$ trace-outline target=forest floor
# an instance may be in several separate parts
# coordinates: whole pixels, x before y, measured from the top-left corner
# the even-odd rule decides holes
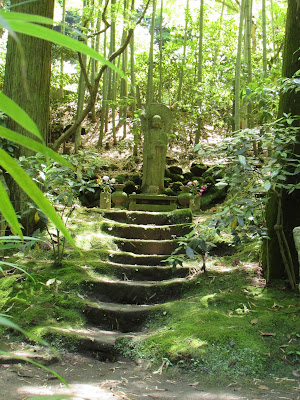
[[[61,351],[61,360],[48,366],[67,381],[69,389],[50,372],[30,364],[0,364],[0,400],[25,400],[37,395],[57,395],[56,400],[67,398],[75,400],[136,400],[140,399],[213,400],[272,400],[276,399],[299,400],[299,370],[294,362],[296,352],[296,311],[298,300],[283,288],[266,290],[258,274],[259,269],[250,248],[244,258],[239,254],[230,254],[226,259],[220,254],[208,260],[208,274],[202,274],[194,291],[190,291],[185,299],[168,305],[163,324],[158,320],[157,325],[150,326],[151,333],[143,348],[137,342],[131,357],[153,348],[173,363],[169,368],[163,363],[158,365],[148,362],[146,352],[144,360],[137,358],[126,358],[113,362],[104,362],[83,354]],[[118,163],[120,169],[131,160],[131,135],[117,146],[111,146],[111,138],[107,141],[108,145],[98,152],[94,147],[97,143],[96,124],[83,139],[83,151],[93,151],[104,160]],[[188,166],[193,160],[193,144],[187,140],[183,147],[175,143],[170,154],[182,166]],[[33,272],[46,281],[53,278],[53,269],[47,266],[46,251],[40,257],[40,266],[32,266]],[[32,307],[34,324],[43,324],[41,311],[35,309],[36,305]],[[268,379],[260,375],[260,371],[273,364],[275,373]],[[200,334],[207,339],[208,344],[203,353],[198,341]],[[60,312],[65,311],[69,303],[56,301]],[[211,143],[219,139],[209,132],[207,140]],[[141,171],[142,156],[139,152],[140,163],[135,162],[137,169]],[[248,350],[252,347],[259,356],[255,358]],[[198,366],[195,361],[202,359],[208,363]],[[48,304],[48,291],[41,307]],[[245,379],[245,374],[252,369],[254,374]],[[193,356],[193,345],[198,343],[199,347]],[[60,279],[59,273],[70,272],[56,270],[56,278]],[[281,366],[280,373],[275,369],[279,361]],[[205,215],[201,213],[198,217],[200,223]],[[239,368],[245,372],[244,376],[239,376]],[[231,376],[226,382],[226,370]],[[23,282],[24,297],[27,289]],[[73,274],[77,271],[72,264]],[[290,349],[291,355],[284,353]],[[68,395],[72,397],[62,397],[58,395]],[[75,278],[70,275],[70,282]],[[69,315],[61,314],[67,319]]]
[[[0,366],[0,379],[1,385],[0,400],[21,400],[28,399],[32,396],[63,395],[69,395],[72,400],[136,400],[140,399],[183,400],[273,400],[281,399],[292,400],[299,400],[300,396],[295,387],[296,383],[294,380],[286,381],[283,387],[282,382],[272,383],[267,386],[260,383],[259,378],[250,388],[238,383],[225,385],[223,387],[210,385],[202,381],[202,377],[174,369],[163,372],[162,375],[155,373],[149,365],[126,359],[115,362],[103,362],[90,357],[75,353],[65,353],[62,357],[62,361],[50,366],[67,381],[69,389],[54,376],[48,372],[33,365],[13,365],[5,364]],[[66,397],[56,397],[61,400]]]

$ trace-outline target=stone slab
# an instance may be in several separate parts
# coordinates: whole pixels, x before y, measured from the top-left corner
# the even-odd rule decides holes
[[[177,199],[177,196],[160,195],[148,194],[137,194],[129,196],[129,211],[152,211],[154,212],[159,211],[163,212],[164,211],[174,211],[177,207],[176,203]]]
[[[300,227],[296,227],[293,229],[293,233],[295,245],[298,255],[298,261],[300,266]]]

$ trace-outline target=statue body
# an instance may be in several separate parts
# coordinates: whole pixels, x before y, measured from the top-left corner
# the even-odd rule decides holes
[[[144,132],[143,155],[143,167],[142,190],[143,193],[147,193],[158,194],[164,192],[164,178],[166,163],[166,159],[168,139],[168,135],[167,134],[170,129],[171,123],[171,111],[165,106],[161,104],[152,104],[142,116],[142,124]]]

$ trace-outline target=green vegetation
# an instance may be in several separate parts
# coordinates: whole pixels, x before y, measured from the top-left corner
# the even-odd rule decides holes
[[[157,364],[165,358],[178,367],[187,368],[207,379],[225,383],[229,379],[250,380],[256,377],[263,379],[291,377],[299,359],[299,335],[297,331],[297,323],[298,297],[288,291],[286,287],[278,288],[266,288],[256,264],[239,263],[238,267],[231,264],[227,266],[215,258],[209,260],[208,273],[200,275],[194,288],[185,293],[184,299],[166,304],[160,316],[149,322],[147,335],[129,342],[121,341],[118,345],[122,352],[135,358],[151,359]]]

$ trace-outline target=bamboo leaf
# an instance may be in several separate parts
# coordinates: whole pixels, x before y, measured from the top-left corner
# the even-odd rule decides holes
[[[16,20],[10,20],[10,24],[13,30],[17,32],[35,37],[49,41],[53,43],[58,44],[91,57],[109,66],[111,69],[116,71],[123,79],[127,79],[124,73],[116,66],[101,55],[95,50],[91,48],[82,42],[76,40],[68,36],[60,34],[60,33],[44,27],[27,22]]]
[[[76,244],[61,219],[58,215],[55,210],[35,183],[31,179],[21,167],[15,162],[13,158],[8,155],[4,150],[0,148],[0,164],[13,178],[17,183],[28,195],[41,210],[54,224],[59,231],[63,234],[73,247],[77,248]]]
[[[19,270],[27,275],[35,282],[35,279],[25,270],[17,265],[13,263],[11,263],[4,261],[0,261],[0,265],[6,265],[8,266],[16,269]],[[1,250],[4,247],[5,249],[5,246],[2,247],[1,245]],[[2,268],[3,274],[4,272]]]
[[[53,159],[53,160],[74,170],[76,168],[72,164],[60,155],[45,145],[37,141],[20,134],[2,126],[0,126],[0,136],[23,146],[32,150],[33,150]]]
[[[0,111],[4,112],[21,126],[36,136],[40,139],[43,140],[43,139],[39,131],[37,126],[34,122],[25,111],[12,100],[8,97],[1,93],[0,94]]]
[[[23,236],[17,216],[13,207],[11,203],[8,195],[1,181],[0,182],[0,211],[7,222],[12,229],[22,238],[23,238]]]
[[[0,24],[2,20],[7,21],[12,20],[16,20],[29,22],[33,22],[42,24],[53,25],[53,20],[49,18],[37,15],[31,14],[21,13],[9,11],[10,12],[1,11],[0,14],[0,19],[1,17]]]
[[[47,346],[48,344],[46,341],[31,334],[27,332],[20,327],[12,321],[9,319],[1,315],[0,316],[0,325],[16,330],[20,332],[24,335],[31,339],[44,345]],[[4,353],[0,351],[0,355]]]
[[[68,387],[68,385],[66,381],[55,371],[54,371],[39,363],[29,358],[25,357],[18,356],[12,353],[9,353],[4,351],[0,351],[0,354],[9,356],[14,358],[18,360],[22,360],[28,362],[45,370],[58,378],[64,385]],[[1,320],[1,316],[0,318]],[[67,398],[66,396],[65,398]]]

